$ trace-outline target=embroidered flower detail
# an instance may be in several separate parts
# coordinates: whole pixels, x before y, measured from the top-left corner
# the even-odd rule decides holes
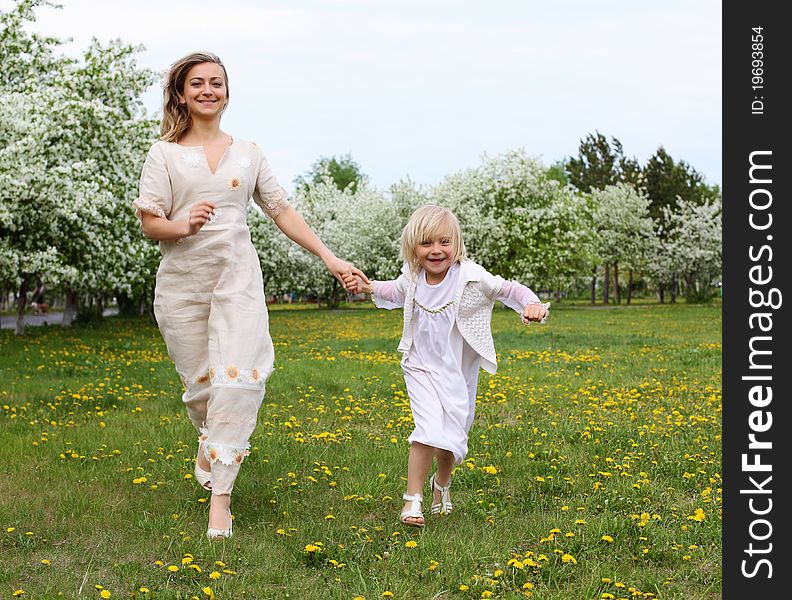
[[[210,368],[209,373],[210,378],[213,379],[215,378],[216,374],[216,369],[214,368]]]
[[[233,452],[233,461],[237,464],[241,464],[244,458],[250,454],[249,450],[245,450],[243,451],[235,449]]]
[[[141,219],[141,212],[147,212],[157,216],[162,217],[166,216],[162,208],[154,201],[144,198],[137,198],[133,203],[135,210],[135,214],[138,219]]]
[[[261,201],[259,205],[266,211],[269,216],[273,218],[290,205],[288,201],[288,193],[280,186],[275,191],[263,193],[260,194]]]
[[[240,167],[244,169],[248,169],[251,165],[251,161],[250,158],[246,157],[241,157],[243,158],[239,158],[237,162]]]
[[[196,167],[200,164],[202,156],[198,153],[194,151],[189,151],[182,154],[182,159],[186,166],[191,167]]]
[[[256,368],[241,368],[234,365],[221,365],[216,368],[212,368],[210,374],[213,386],[220,387],[227,387],[256,390],[263,390],[268,373]]]
[[[250,454],[249,450],[250,446],[249,444],[242,445],[225,443],[209,440],[205,442],[205,453],[211,464],[214,464],[218,462],[228,466],[239,465],[243,462],[244,458]]]
[[[207,221],[206,225],[211,225],[215,223],[223,213],[222,209],[217,207]]]
[[[232,176],[234,177],[229,178],[227,182],[227,185],[228,189],[236,191],[241,185],[241,178],[237,176]]]
[[[209,381],[209,376],[208,374],[198,377],[197,380],[196,380],[198,384],[203,384]]]

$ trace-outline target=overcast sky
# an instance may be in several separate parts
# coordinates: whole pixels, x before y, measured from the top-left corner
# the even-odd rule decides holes
[[[285,188],[292,189],[292,180],[321,156],[351,154],[376,186],[383,189],[407,177],[420,184],[433,185],[449,174],[480,164],[482,158],[522,147],[548,165],[576,152],[580,139],[593,130],[621,139],[626,153],[644,161],[662,144],[674,158],[686,160],[712,183],[721,184],[721,3],[714,0],[497,1],[397,0],[232,0],[214,3],[197,0],[61,0],[63,9],[39,8],[35,31],[73,38],[66,52],[77,55],[95,37],[104,40],[115,38],[145,46],[138,62],[159,72],[185,53],[201,49],[218,53],[229,71],[231,100],[221,127],[233,135],[259,143]],[[144,97],[147,108],[159,112],[162,88],[155,86]],[[12,2],[0,0],[0,9],[8,10]]]

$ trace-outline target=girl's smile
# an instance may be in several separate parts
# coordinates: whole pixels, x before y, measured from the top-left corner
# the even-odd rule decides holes
[[[443,281],[448,270],[454,262],[452,257],[454,253],[451,237],[448,232],[442,231],[429,239],[425,239],[419,242],[415,249],[416,257],[420,266],[425,270],[427,283],[431,285],[436,285]]]

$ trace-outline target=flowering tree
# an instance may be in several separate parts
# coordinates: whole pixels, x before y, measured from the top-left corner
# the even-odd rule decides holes
[[[536,159],[529,157],[522,151],[512,151],[498,157],[486,159],[481,166],[449,177],[432,191],[431,197],[436,203],[449,207],[459,218],[467,248],[471,257],[487,268],[505,277],[521,280],[538,289],[561,290],[578,277],[588,264],[591,251],[586,201],[571,188],[548,176],[547,171]]]
[[[650,203],[648,197],[627,183],[606,186],[603,190],[593,190],[591,194],[593,207],[593,236],[595,251],[599,263],[612,266],[615,284],[616,302],[620,303],[619,274],[619,264],[627,267],[629,273],[628,294],[628,304],[631,298],[633,270],[644,265],[647,248],[651,248],[654,237],[653,222],[649,214]],[[604,281],[603,302],[608,303],[609,278]]]
[[[153,137],[153,121],[146,119],[138,96],[152,83],[153,73],[137,67],[132,56],[140,49],[117,42],[103,45],[95,41],[78,61],[55,56],[56,40],[25,33],[23,23],[34,19],[32,9],[43,2],[22,1],[12,13],[3,13],[0,48],[14,69],[0,88],[0,133],[4,142],[0,151],[0,258],[4,265],[3,278],[19,285],[18,334],[24,332],[23,312],[31,282],[40,277],[52,284],[61,284],[67,292],[66,325],[71,321],[74,300],[79,296],[119,292],[131,293],[152,278],[155,249],[137,233],[128,200],[134,193],[143,156]]]
[[[399,203],[388,199],[381,192],[369,187],[364,178],[353,192],[352,186],[340,191],[333,181],[328,178],[318,183],[309,183],[297,191],[290,201],[310,226],[336,255],[354,264],[370,276],[382,279],[395,277],[400,266],[398,258],[398,240],[404,221],[398,215]],[[253,241],[258,251],[267,293],[297,292],[312,295],[333,305],[337,304],[344,291],[318,259],[287,239],[269,219],[264,218],[255,207],[250,207],[248,220]]]
[[[658,239],[655,246],[650,264],[650,270],[659,285],[668,285],[681,279],[685,285],[685,291],[688,301],[698,301],[708,297],[714,282],[722,277],[722,199],[718,197],[701,205],[696,201],[679,199],[675,210],[664,206],[663,220],[665,229],[662,242]]]

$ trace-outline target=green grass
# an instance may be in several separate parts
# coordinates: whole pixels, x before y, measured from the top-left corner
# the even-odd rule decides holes
[[[188,476],[192,472],[197,436],[180,404],[181,387],[156,328],[145,321],[110,320],[91,328],[31,328],[22,340],[3,330],[0,340],[0,597],[24,590],[24,598],[100,598],[100,585],[115,598],[210,598],[257,598],[376,599],[387,591],[402,599],[525,597],[525,590],[542,600],[621,598],[713,599],[721,597],[720,307],[716,305],[640,306],[601,309],[560,304],[546,326],[522,327],[513,311],[496,309],[492,323],[500,359],[497,377],[480,372],[478,413],[470,435],[470,455],[455,471],[452,489],[455,513],[438,519],[430,516],[423,532],[399,525],[411,420],[396,350],[402,314],[358,306],[335,311],[273,309],[270,328],[276,347],[276,371],[270,380],[249,456],[234,492],[235,537],[212,545],[205,540],[207,497]]]

